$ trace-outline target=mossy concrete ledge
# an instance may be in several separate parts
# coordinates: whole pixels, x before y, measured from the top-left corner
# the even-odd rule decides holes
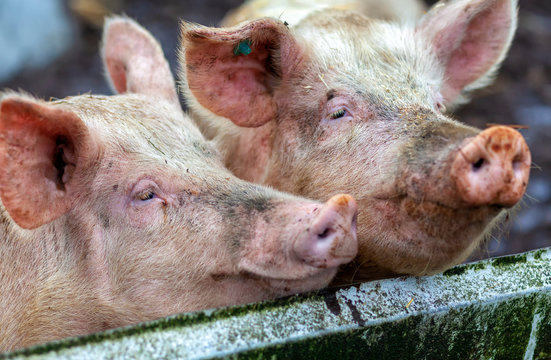
[[[46,344],[2,355],[0,358],[80,359],[85,358],[214,358],[221,357],[255,359],[346,359],[542,359],[551,357],[551,249],[542,249],[518,255],[498,258],[460,266],[431,277],[406,277],[360,284],[355,286],[244,306],[177,315],[152,322],[83,337]]]

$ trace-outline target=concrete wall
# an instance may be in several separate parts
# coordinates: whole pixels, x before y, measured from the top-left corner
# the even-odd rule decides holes
[[[348,358],[423,359],[542,359],[551,358],[551,249],[542,249],[522,254],[492,259],[456,267],[441,274],[429,277],[406,277],[360,284],[353,286],[251,305],[179,315],[131,327],[39,346],[10,354],[0,355],[0,358],[39,358],[43,359],[76,358],[203,358],[224,357],[252,359],[344,359]]]

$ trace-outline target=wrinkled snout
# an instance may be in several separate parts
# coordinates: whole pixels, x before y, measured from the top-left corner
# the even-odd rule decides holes
[[[356,230],[357,212],[357,205],[354,199],[348,195],[335,195],[325,203],[304,233],[300,237],[296,239],[294,246],[295,255],[304,262],[312,266],[320,268],[325,268],[336,267],[342,264],[348,263],[356,257],[358,249]]]
[[[528,182],[531,160],[531,155],[525,140],[519,132],[506,126],[496,126],[484,130],[475,137],[470,139],[461,146],[452,164],[451,175],[463,200],[472,205],[499,205],[507,207],[512,206],[520,200],[524,193]]]

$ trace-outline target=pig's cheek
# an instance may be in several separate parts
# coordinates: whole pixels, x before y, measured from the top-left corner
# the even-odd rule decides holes
[[[129,219],[133,226],[140,227],[140,228],[150,226],[164,222],[168,222],[168,207],[167,203],[163,200],[156,200],[149,204],[139,205],[128,205],[127,212]]]
[[[316,133],[316,139],[318,143],[321,143],[331,141],[347,141],[347,139],[354,136],[354,120],[351,116],[346,118],[330,121],[322,121]]]

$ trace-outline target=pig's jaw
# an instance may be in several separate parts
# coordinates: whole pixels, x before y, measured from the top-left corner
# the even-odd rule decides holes
[[[280,296],[319,289],[327,286],[337,272],[338,267],[333,267],[321,268],[308,265],[298,260],[290,264],[285,271],[272,271],[263,268],[246,260],[242,260],[237,267],[237,274],[233,276],[239,278],[246,282],[252,282],[258,287],[277,296]]]
[[[316,269],[316,271],[308,276],[301,277],[294,279],[285,279],[272,277],[260,276],[256,274],[244,271],[240,273],[244,278],[254,282],[259,286],[270,292],[274,295],[279,297],[316,290],[326,287],[334,277],[337,272],[338,268],[329,268],[327,269]]]
[[[364,201],[360,201],[359,228],[358,238],[360,249],[359,254],[369,255],[369,258],[358,258],[358,262],[374,263],[381,273],[425,275],[432,274],[464,261],[481,242],[491,223],[496,221],[500,213],[504,212],[502,208],[496,206],[462,207],[456,208],[425,200],[419,202],[405,195],[388,198],[377,197]]]
[[[274,277],[270,277],[243,270],[233,274],[223,273],[211,274],[210,278],[212,281],[210,287],[219,289],[219,292],[225,292],[229,295],[221,298],[224,299],[233,299],[228,303],[222,303],[212,304],[212,306],[220,306],[266,300],[320,289],[326,287],[334,277],[338,268],[331,268],[329,269],[321,269],[310,275],[293,279],[286,279]]]

